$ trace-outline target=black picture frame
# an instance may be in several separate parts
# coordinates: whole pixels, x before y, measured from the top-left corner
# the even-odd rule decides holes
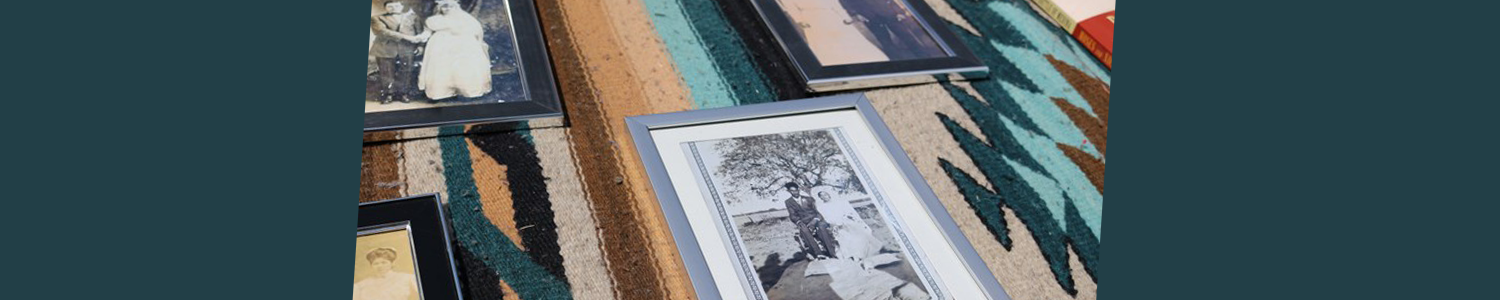
[[[767,28],[775,38],[790,61],[804,81],[809,92],[822,92],[921,83],[947,79],[934,75],[953,75],[965,79],[974,79],[987,77],[990,69],[949,30],[941,24],[942,20],[925,2],[918,0],[897,0],[908,7],[931,37],[948,52],[949,56],[943,57],[825,66],[818,61],[808,44],[797,31],[796,26],[786,15],[776,0],[737,0],[751,2]]]
[[[517,51],[517,62],[528,97],[526,101],[461,105],[365,113],[364,132],[395,130],[474,123],[500,123],[552,118],[561,119],[564,115],[545,39],[539,21],[539,17],[532,0],[506,0],[510,15]]]
[[[362,203],[358,207],[358,222],[356,233],[396,226],[405,226],[411,238],[412,254],[421,291],[421,298],[425,300],[458,300],[462,299],[454,258],[446,214],[437,194],[428,194],[410,197]]]

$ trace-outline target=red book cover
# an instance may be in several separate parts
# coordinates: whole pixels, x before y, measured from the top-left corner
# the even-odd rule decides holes
[[[1115,4],[1114,0],[1029,0],[1031,6],[1052,22],[1072,35],[1108,68],[1112,68],[1112,48],[1114,24]]]
[[[1103,14],[1082,20],[1073,31],[1072,33],[1089,51],[1103,62],[1106,67],[1112,68],[1112,48],[1115,11],[1110,11]]]

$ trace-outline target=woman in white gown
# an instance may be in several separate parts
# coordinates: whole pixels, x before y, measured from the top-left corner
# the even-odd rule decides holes
[[[829,226],[836,241],[835,258],[817,262],[821,271],[827,273],[831,280],[829,287],[843,300],[918,300],[931,298],[914,283],[907,282],[874,267],[900,261],[899,255],[892,253],[879,253],[884,244],[874,236],[871,229],[849,202],[843,199],[834,199],[828,191],[819,191],[818,195],[819,201],[817,209]]]
[[[843,259],[862,260],[879,253],[883,243],[873,236],[872,230],[848,201],[841,199],[834,199],[828,191],[821,191],[817,193],[820,200],[816,208],[830,226],[830,230],[837,242],[835,253],[836,258]]]
[[[475,18],[460,8],[455,0],[439,0],[437,4],[436,13],[425,20],[426,31],[418,37],[426,40],[424,56],[418,78],[418,87],[423,90],[429,99],[438,100],[458,96],[473,98],[482,96],[490,92],[492,87],[490,70],[489,47],[484,41],[484,35],[481,23]]]
[[[849,15],[838,0],[778,0],[779,4],[802,34],[804,39],[821,65],[825,66],[888,61],[888,57],[855,26]]]

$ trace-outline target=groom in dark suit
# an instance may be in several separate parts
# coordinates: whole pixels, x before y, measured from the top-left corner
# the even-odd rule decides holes
[[[810,257],[832,257],[837,246],[828,227],[822,216],[817,210],[814,199],[805,195],[801,191],[797,183],[788,183],[783,186],[791,195],[785,202],[791,220],[797,230],[797,239],[801,243],[802,249]]]
[[[368,54],[375,57],[378,67],[379,89],[382,104],[389,103],[398,97],[402,102],[410,102],[412,95],[417,94],[414,90],[416,73],[416,55],[421,41],[417,36],[420,31],[420,23],[414,13],[406,9],[400,0],[385,1],[386,14],[371,17],[371,30],[377,36]]]

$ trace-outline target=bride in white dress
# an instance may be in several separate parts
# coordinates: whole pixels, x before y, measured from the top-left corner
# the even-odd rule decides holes
[[[830,226],[830,230],[837,242],[835,253],[836,258],[850,260],[861,260],[878,254],[882,246],[881,242],[873,236],[872,230],[859,215],[852,205],[848,201],[841,199],[834,199],[828,191],[822,191],[817,194],[820,200],[816,208]]]
[[[478,20],[460,8],[455,0],[439,0],[437,4],[436,13],[425,20],[426,31],[418,37],[426,40],[425,52],[418,78],[418,87],[423,90],[429,99],[438,100],[458,96],[474,98],[489,93],[492,87],[490,70],[489,47],[484,41],[483,27]]]
[[[779,4],[799,30],[820,64],[826,66],[888,61],[888,57],[855,26],[849,15],[838,0],[778,0]]]
[[[834,258],[815,261],[808,266],[808,275],[828,274],[831,280],[829,287],[843,300],[883,300],[896,299],[905,300],[928,299],[931,298],[914,283],[907,282],[875,267],[902,261],[901,257],[895,253],[881,253],[884,244],[872,234],[872,230],[859,215],[857,210],[845,199],[834,199],[828,191],[821,191],[817,193],[819,201],[816,207],[818,212],[828,224],[836,242]]]

